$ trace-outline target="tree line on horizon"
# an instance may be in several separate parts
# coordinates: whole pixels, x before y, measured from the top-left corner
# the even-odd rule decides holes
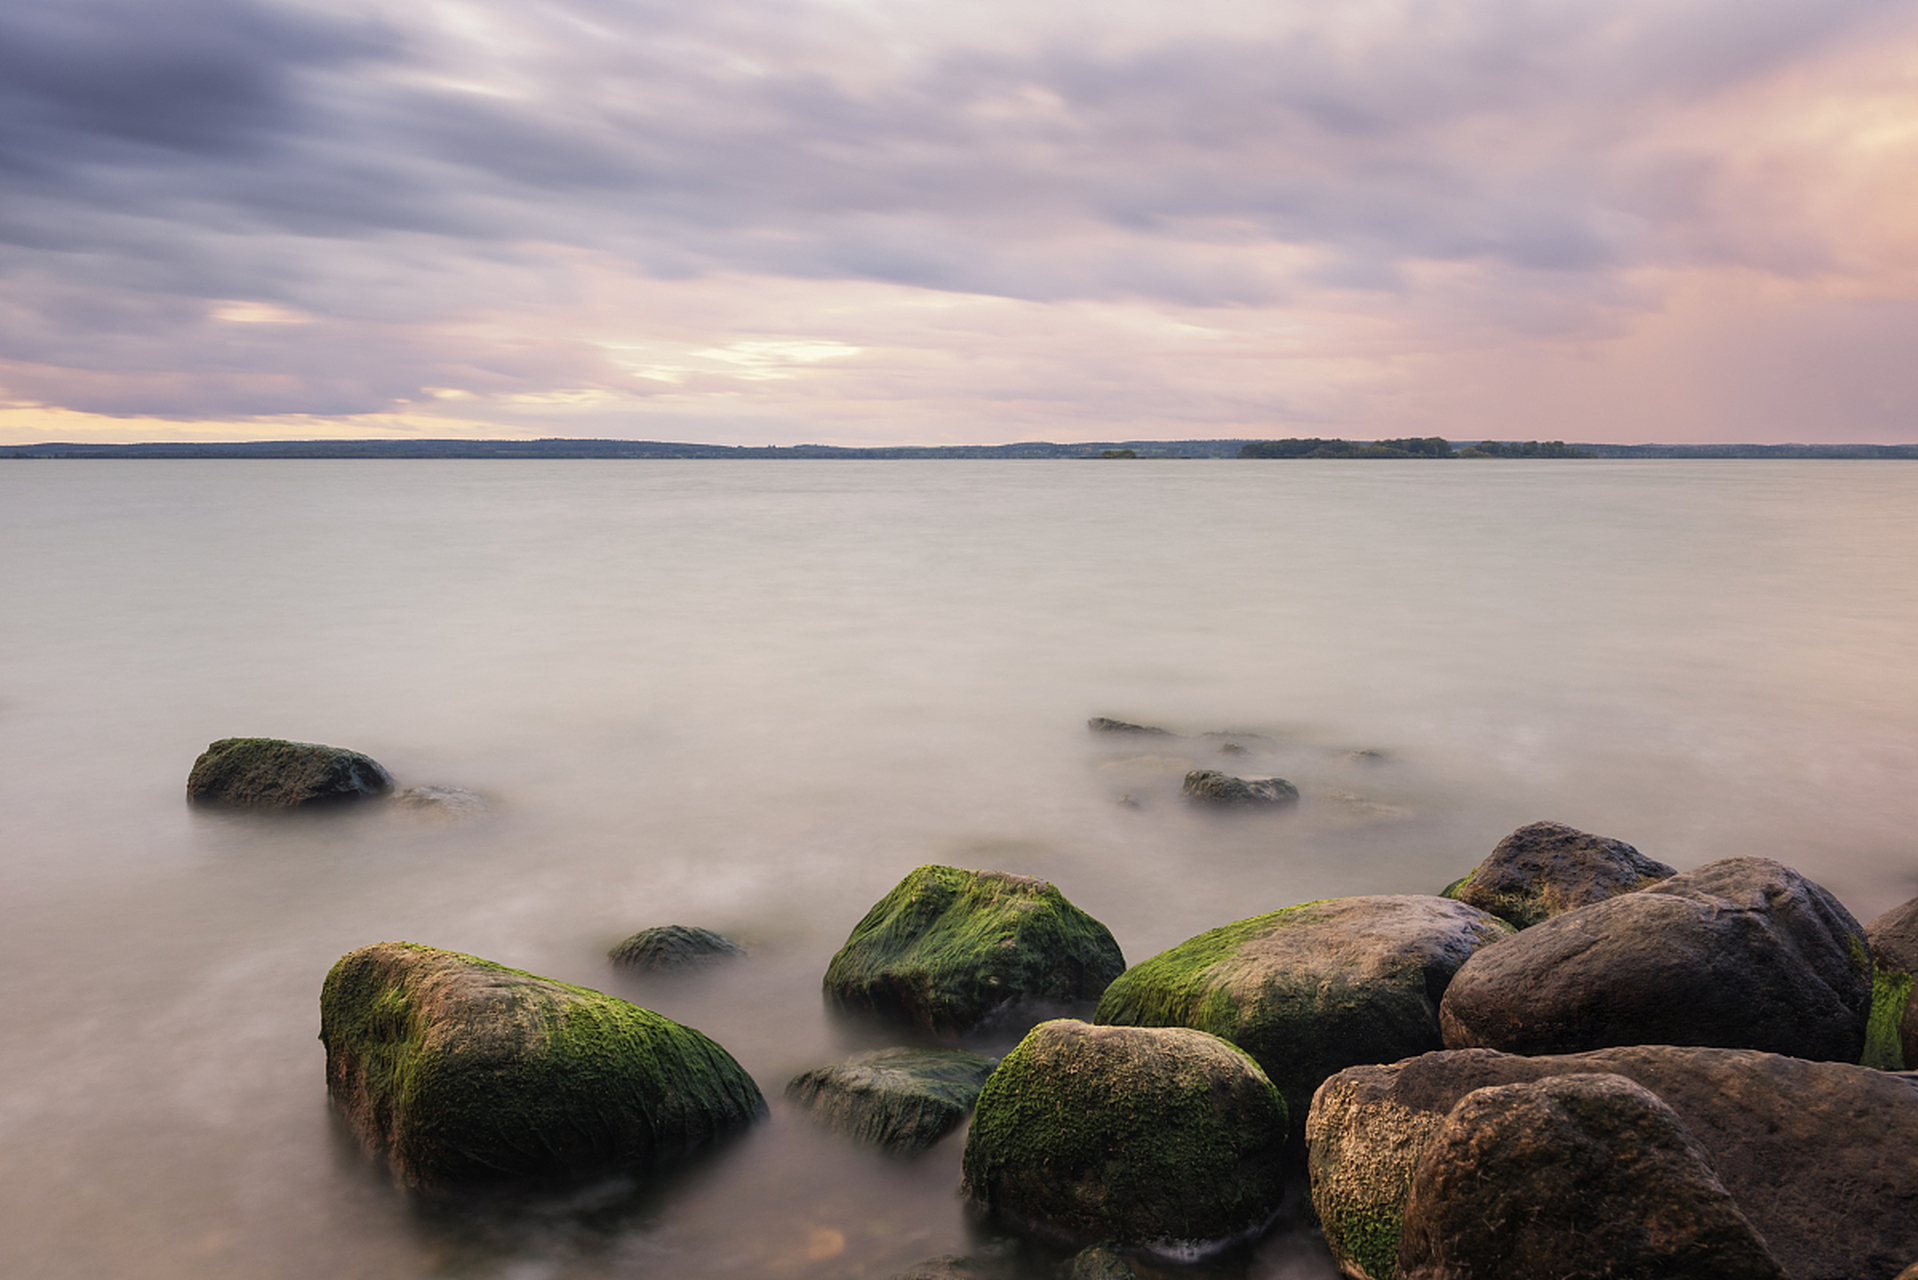
[[[1314,438],[1293,438],[1245,444],[1238,452],[1238,458],[1349,458],[1372,459],[1482,457],[1521,458],[1591,458],[1594,453],[1560,441],[1522,442],[1480,441],[1455,450],[1450,442],[1441,437],[1387,439],[1369,442]]]

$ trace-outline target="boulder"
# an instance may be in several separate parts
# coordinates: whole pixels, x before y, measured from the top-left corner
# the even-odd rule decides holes
[[[393,778],[381,765],[361,753],[335,747],[265,738],[231,738],[215,741],[197,758],[188,778],[186,792],[189,804],[214,808],[282,809],[325,806],[385,796],[393,791]]]
[[[765,1103],[752,1079],[720,1046],[698,1032],[618,999],[461,954],[400,941],[364,947],[343,957],[326,977],[320,1001],[329,1093],[351,1127],[407,1184],[430,1189],[651,1166],[742,1128],[765,1113]]]
[[[1478,867],[1443,893],[1503,918],[1522,929],[1575,908],[1649,886],[1677,874],[1673,868],[1647,858],[1623,841],[1591,834],[1554,822],[1537,822],[1521,827],[1503,839]]]
[[[1753,1051],[1671,1046],[1630,1046],[1574,1055],[1525,1057],[1480,1050],[1436,1052],[1386,1066],[1355,1066],[1326,1081],[1314,1099],[1305,1129],[1312,1198],[1329,1248],[1347,1275],[1387,1280],[1393,1273],[1406,1197],[1424,1151],[1460,1100],[1477,1089],[1575,1074],[1612,1073],[1635,1081],[1668,1105],[1707,1155],[1719,1180],[1792,1280],[1891,1280],[1918,1252],[1918,1076],[1885,1073],[1852,1064],[1815,1062]]]
[[[980,1094],[963,1155],[963,1192],[972,1205],[1021,1232],[1078,1245],[1111,1240],[1188,1257],[1259,1230],[1281,1204],[1287,1119],[1284,1103],[1251,1057],[1214,1036],[1184,1028],[1099,1027],[1064,1018],[1039,1025],[1006,1057]]]
[[[1305,903],[1214,929],[1132,967],[1106,989],[1094,1017],[1100,1024],[1192,1027],[1224,1038],[1251,1054],[1297,1114],[1303,1113],[1320,1081],[1349,1065],[1395,1060],[1442,1047],[1438,1014],[1440,997],[1454,974],[1478,949],[1511,936],[1512,926],[1469,905],[1427,895],[1376,895]]]
[[[952,1039],[1044,1008],[1053,1011],[1094,1000],[1125,967],[1123,956],[1108,928],[1072,904],[1048,881],[1004,873],[928,865],[912,871],[860,921],[828,967],[823,984],[828,1003],[841,1010],[908,1024],[937,1037]]]
[[[1061,1272],[1062,1280],[1140,1280],[1138,1274],[1120,1250],[1109,1244],[1100,1244],[1081,1250],[1066,1263]]]
[[[1875,918],[1865,929],[1874,961],[1874,985],[1864,1063],[1890,1070],[1918,1069],[1918,987],[1913,984],[1918,975],[1918,899],[1914,899]]]
[[[910,1155],[929,1147],[965,1121],[997,1060],[967,1051],[912,1048],[891,1048],[858,1055],[844,1063],[810,1070],[795,1076],[786,1087],[786,1096],[828,1127],[895,1154]]]
[[[1242,779],[1214,770],[1197,770],[1186,773],[1181,792],[1191,803],[1221,807],[1292,806],[1299,801],[1299,792],[1293,784],[1283,778]]]
[[[608,954],[610,961],[618,968],[655,973],[683,972],[744,956],[746,949],[730,939],[708,929],[676,925],[664,925],[641,930],[614,947]]]
[[[1468,1280],[1475,1276],[1522,1276],[1529,1280],[1668,1280],[1672,1277],[1709,1276],[1716,1280],[1787,1280],[1784,1273],[1713,1172],[1710,1160],[1670,1107],[1644,1088],[1617,1074],[1574,1074],[1476,1090],[1461,1099],[1427,1143],[1409,1185],[1397,1263],[1397,1280]]]
[[[1622,1044],[1666,1044],[1750,1048],[1805,1058],[1857,1062],[1863,1049],[1872,985],[1871,964],[1863,929],[1828,892],[1778,861],[1741,856],[1714,862],[1643,889],[1581,907],[1533,925],[1500,946],[1472,956],[1445,992],[1440,1014],[1446,1048],[1484,1047],[1525,1054],[1569,1053]]]

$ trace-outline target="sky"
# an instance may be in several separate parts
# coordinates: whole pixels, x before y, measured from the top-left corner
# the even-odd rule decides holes
[[[1655,442],[1918,442],[1918,0],[536,0],[8,0],[0,9],[0,442],[545,436],[860,445],[1311,436]]]

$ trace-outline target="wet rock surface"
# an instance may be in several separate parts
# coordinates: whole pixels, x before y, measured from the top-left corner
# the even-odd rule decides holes
[[[663,925],[640,930],[613,948],[607,956],[615,967],[642,973],[669,974],[695,971],[745,956],[747,951],[736,942],[712,930],[682,925]]]
[[[1200,805],[1227,808],[1288,807],[1298,803],[1299,793],[1295,786],[1283,778],[1243,779],[1214,770],[1197,770],[1186,773],[1181,792],[1189,802]]]
[[[395,787],[391,775],[375,761],[361,753],[337,747],[267,738],[232,738],[215,741],[196,759],[186,784],[188,803],[207,808],[278,810],[327,806],[384,797]]]
[[[1524,928],[1576,908],[1649,886],[1676,874],[1675,869],[1646,857],[1625,841],[1593,835],[1559,823],[1539,822],[1520,827],[1502,840],[1479,866],[1444,893]]]
[[[785,1095],[816,1120],[852,1138],[899,1155],[912,1155],[936,1143],[966,1120],[997,1060],[965,1051],[894,1047],[858,1055],[846,1062],[801,1073],[788,1083]]]

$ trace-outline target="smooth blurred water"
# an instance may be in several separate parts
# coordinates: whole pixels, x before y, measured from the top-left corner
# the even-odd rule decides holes
[[[821,1009],[818,978],[854,923],[909,868],[933,860],[1044,876],[1110,926],[1133,961],[1229,919],[1330,894],[1437,890],[1519,824],[1547,817],[1623,839],[1680,868],[1743,852],[1787,860],[1836,892],[1862,921],[1918,893],[1918,465],[1856,462],[87,462],[0,466],[0,1134],[0,1272],[13,1277],[883,1277],[926,1255],[975,1248],[956,1197],[959,1140],[901,1166],[814,1131],[778,1100],[786,1078],[848,1049]],[[775,1113],[752,1137],[671,1178],[532,1204],[425,1205],[394,1190],[330,1117],[316,1038],[318,986],[339,954],[396,937],[458,949],[635,999],[714,1035],[760,1080]],[[395,811],[276,823],[188,812],[184,776],[207,741],[236,734],[281,736],[366,750],[406,783],[466,786],[491,801],[489,821],[441,826]],[[752,947],[744,965],[689,983],[618,978],[603,953],[633,929],[669,921],[718,928]],[[1305,801],[1288,814],[1212,820],[1177,803],[1184,770],[1209,765],[1295,781]],[[1242,1265],[1265,1278],[1327,1274],[1307,1235],[1290,1230]],[[1190,737],[1124,741],[1087,733],[1094,714],[1150,722]],[[1215,729],[1253,750],[1222,758]]]

